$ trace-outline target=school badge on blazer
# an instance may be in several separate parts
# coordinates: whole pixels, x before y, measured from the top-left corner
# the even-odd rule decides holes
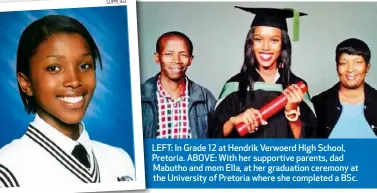
[[[127,175],[125,176],[117,177],[118,182],[125,181],[133,181],[132,177],[131,177]]]

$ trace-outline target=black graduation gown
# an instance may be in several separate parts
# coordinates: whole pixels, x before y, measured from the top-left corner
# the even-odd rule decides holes
[[[253,76],[254,84],[254,97],[251,101],[251,91],[247,91],[245,101],[243,106],[241,106],[241,99],[239,95],[238,86],[240,79],[240,74],[238,74],[228,80],[221,93],[215,111],[211,113],[208,119],[209,124],[207,133],[209,138],[223,138],[223,125],[232,117],[240,114],[249,108],[259,109],[266,104],[283,93],[280,92],[283,90],[280,77],[275,84],[271,84],[265,83],[259,74]],[[238,133],[234,128],[228,138],[292,138],[294,137],[284,113],[284,109],[283,109],[267,120],[268,124],[264,126],[259,126],[257,131],[251,134],[248,134],[242,137]],[[301,138],[312,138],[316,137],[316,118],[314,109],[310,99],[309,92],[305,93],[304,101],[300,103],[300,119],[302,122]],[[291,73],[291,83],[297,83],[304,80]]]

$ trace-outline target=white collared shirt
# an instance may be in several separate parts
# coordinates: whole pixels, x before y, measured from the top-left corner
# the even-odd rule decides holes
[[[37,114],[34,121],[30,123],[26,133],[19,139],[14,140],[9,144],[0,149],[0,187],[10,187],[14,186],[27,187],[39,187],[48,185],[55,186],[61,186],[74,185],[80,183],[86,183],[113,182],[129,180],[135,180],[135,170],[134,165],[128,153],[122,149],[91,140],[85,128],[84,123],[80,125],[80,137],[75,141],[65,136],[42,119]],[[76,159],[71,153],[77,143],[82,144],[87,151],[90,159],[90,168],[87,168]]]
[[[90,162],[93,158],[91,151],[92,153],[92,148],[91,141],[83,123],[81,121],[79,128],[80,137],[75,141],[68,137],[63,134],[50,125],[37,115],[36,114],[34,121],[30,123],[32,125],[37,128],[49,138],[53,140],[55,144],[68,154],[72,154],[71,153],[76,145],[81,144],[83,145],[88,153],[89,158]]]

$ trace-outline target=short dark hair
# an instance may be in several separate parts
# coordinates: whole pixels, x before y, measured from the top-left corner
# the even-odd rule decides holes
[[[185,34],[181,32],[175,31],[171,31],[163,34],[159,37],[156,43],[156,52],[159,53],[160,53],[161,49],[161,42],[164,37],[169,37],[176,36],[181,37],[185,40],[189,47],[189,54],[192,55],[193,53],[193,44],[189,37]]]
[[[30,60],[35,53],[36,53],[39,46],[50,37],[55,34],[63,33],[74,34],[76,33],[80,35],[85,39],[88,44],[90,48],[91,53],[96,65],[96,60],[98,60],[100,64],[100,68],[102,69],[102,62],[99,50],[93,38],[88,31],[85,26],[75,19],[67,16],[59,15],[49,15],[41,18],[35,21],[25,28],[21,36],[19,41],[17,53],[17,73],[22,72],[25,76],[30,77]],[[36,113],[37,109],[37,105],[34,96],[28,96],[24,93],[18,84],[20,94],[25,108],[28,114],[32,113]]]
[[[367,44],[363,41],[359,39],[355,38],[351,38],[347,39],[338,44],[336,48],[336,62],[338,66],[340,56],[343,54],[354,55],[362,56],[367,64],[371,63],[370,62],[371,56],[371,52]]]

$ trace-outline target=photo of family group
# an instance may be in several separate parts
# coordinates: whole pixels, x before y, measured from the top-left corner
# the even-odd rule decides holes
[[[372,3],[313,3],[223,2],[173,2],[169,3],[142,2],[138,3],[139,43],[144,138],[298,138],[376,138],[377,130],[376,103],[377,91],[377,76],[373,74],[373,33],[377,30],[374,26],[373,9],[377,5]],[[361,14],[356,18],[346,14],[344,10],[360,10]]]

